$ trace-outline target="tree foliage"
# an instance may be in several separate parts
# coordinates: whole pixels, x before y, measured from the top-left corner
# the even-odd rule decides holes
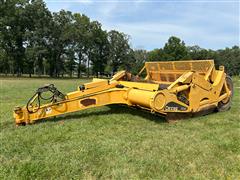
[[[129,53],[133,52],[129,45],[129,40],[127,35],[114,31],[107,32],[103,30],[101,24],[96,21],[91,21],[86,15],[63,10],[52,13],[48,10],[43,0],[9,0],[7,1],[1,1],[0,33],[0,72],[16,74],[20,76],[23,73],[43,75],[47,73],[52,77],[58,77],[65,74],[73,76],[75,72],[79,78],[84,72],[89,76],[90,74],[95,75],[104,74],[105,68],[108,64],[114,72],[129,61]],[[117,42],[111,40],[117,38]],[[114,47],[115,51],[110,48]]]
[[[109,58],[110,64],[112,67],[112,71],[115,72],[117,71],[119,67],[123,68],[124,69],[131,70],[128,68],[132,65],[131,62],[133,59],[133,51],[130,47],[129,43],[129,36],[128,36],[123,33],[118,32],[118,31],[113,30],[108,33],[108,34],[110,46],[110,51]]]
[[[147,60],[150,61],[162,61],[183,60],[187,60],[191,59],[195,60],[199,60],[214,59],[215,61],[216,66],[224,65],[228,74],[233,75],[239,75],[240,73],[240,51],[239,46],[233,46],[232,48],[228,48],[217,50],[205,49],[198,46],[197,45],[193,46],[186,46],[185,43],[178,38],[176,37],[170,37],[168,41],[166,43],[163,48],[155,49],[151,51],[148,52],[148,55]]]

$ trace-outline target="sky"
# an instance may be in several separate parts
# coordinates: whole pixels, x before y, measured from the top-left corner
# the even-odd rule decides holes
[[[62,9],[87,15],[92,20],[97,20],[102,24],[102,28],[108,31],[113,29],[124,33],[130,35],[130,39],[131,47],[135,49],[142,49],[151,50],[157,48],[162,48],[170,36],[176,36],[183,40],[188,46],[197,45],[203,48],[216,50],[234,46],[235,45],[239,45],[240,39],[240,0],[165,0],[121,0],[100,0],[96,1],[90,0],[45,0],[46,4],[50,11],[57,12]]]

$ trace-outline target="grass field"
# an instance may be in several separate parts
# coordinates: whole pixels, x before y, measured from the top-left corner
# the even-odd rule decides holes
[[[63,92],[74,91],[79,84],[88,80],[65,80],[26,78],[19,79],[9,78],[0,78],[0,128],[1,132],[0,141],[0,179],[95,179],[101,178],[128,179],[143,179],[148,178],[159,179],[192,178],[201,179],[218,178],[240,179],[240,93],[240,78],[234,78],[235,92],[231,111],[220,113],[216,113],[206,116],[198,117],[169,124],[163,119],[152,114],[121,106],[109,106],[86,110],[60,117],[50,121],[46,121],[32,125],[16,128],[13,120],[12,113],[13,108],[18,105],[24,105],[37,88],[47,83],[53,83]]]

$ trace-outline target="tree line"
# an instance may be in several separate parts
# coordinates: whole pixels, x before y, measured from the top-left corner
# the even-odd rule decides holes
[[[228,48],[217,50],[205,49],[198,46],[197,45],[193,46],[186,46],[184,42],[180,39],[176,37],[170,37],[167,42],[164,46],[163,48],[153,50],[153,51],[148,52],[148,60],[150,61],[163,60],[169,61],[176,60],[191,60],[189,59],[198,60],[213,59],[215,60],[215,64],[217,67],[221,65],[224,65],[226,70],[229,75],[240,75],[240,50],[239,46],[234,46],[230,48]]]
[[[37,75],[48,75],[51,77],[59,77],[64,75],[81,77],[83,75],[88,76],[92,75],[97,76],[102,75],[111,74],[121,69],[125,69],[137,73],[145,61],[157,61],[164,60],[168,61],[186,59],[215,59],[216,65],[225,65],[227,71],[233,75],[239,74],[240,68],[240,50],[238,46],[215,51],[211,50],[203,49],[198,46],[186,46],[183,40],[176,37],[170,37],[163,48],[156,49],[149,51],[138,49],[132,50],[129,42],[130,36],[116,30],[106,31],[102,29],[101,23],[91,20],[86,15],[63,10],[54,13],[50,12],[42,0],[0,0],[0,73],[21,76],[22,74]]]

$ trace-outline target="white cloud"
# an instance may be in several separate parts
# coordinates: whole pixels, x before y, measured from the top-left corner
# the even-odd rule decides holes
[[[179,37],[185,41],[187,45],[193,45],[197,44],[205,48],[210,48],[215,47],[215,49],[219,48],[223,48],[221,44],[226,44],[226,46],[230,46],[236,44],[238,40],[236,35],[223,32],[213,33],[209,32],[207,27],[187,27],[183,25],[165,24],[157,23],[149,22],[151,23],[145,22],[146,23],[140,22],[141,23],[136,23],[118,23],[103,25],[103,29],[104,28],[108,30],[115,29],[123,32],[130,35],[132,38],[132,44],[136,47],[140,46],[149,49],[162,47],[167,40],[171,36],[175,36]]]
[[[110,17],[114,14],[116,9],[118,6],[118,2],[116,1],[108,3],[106,3],[102,4],[104,3],[99,4],[99,6],[98,11],[101,16],[105,18],[109,18]]]
[[[116,29],[130,35],[132,39],[131,41],[134,47],[143,46],[148,49],[150,49],[162,47],[169,37],[173,35],[177,36],[184,40],[187,45],[192,45],[197,44],[205,48],[211,48],[216,49],[234,45],[239,43],[239,3],[209,2],[197,2],[193,3],[189,2],[178,3],[168,2],[148,3],[144,0],[132,1],[125,2],[112,0],[114,1],[105,2],[89,0],[77,0],[73,2],[73,0],[62,2],[63,0],[53,2],[53,0],[47,0],[47,5],[51,11],[58,11],[62,9],[70,10],[76,12],[84,13],[92,19],[100,22],[106,30]]]

